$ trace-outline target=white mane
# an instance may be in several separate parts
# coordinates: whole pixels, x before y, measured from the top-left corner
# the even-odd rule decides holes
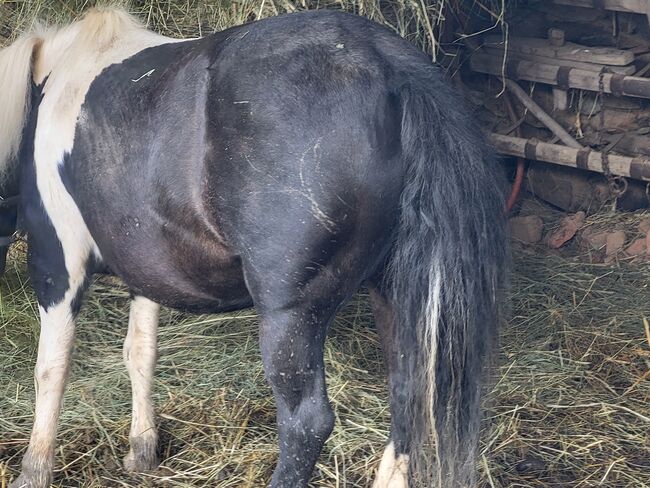
[[[43,40],[36,34],[25,34],[8,47],[0,51],[0,185],[6,181],[12,169],[20,144],[24,120],[29,110],[29,81],[31,70],[31,56]]]

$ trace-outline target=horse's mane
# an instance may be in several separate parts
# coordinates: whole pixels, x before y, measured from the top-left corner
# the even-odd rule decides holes
[[[30,110],[29,83],[31,72],[31,59],[34,52],[42,42],[42,38],[38,35],[31,33],[26,33],[17,39],[14,43],[0,51],[0,187],[4,192],[4,185],[8,179],[17,159],[25,119]]]
[[[40,85],[48,77],[48,84],[59,84],[82,77],[88,77],[89,71],[96,71],[101,61],[108,65],[114,59],[120,60],[134,53],[134,46],[142,45],[142,49],[161,42],[154,39],[166,39],[146,29],[137,19],[118,7],[91,8],[80,20],[61,27],[37,25],[31,30],[20,35],[16,41],[0,51],[0,190],[12,175],[16,163],[25,120],[30,111],[30,92],[31,80]],[[132,40],[126,50],[123,45],[126,38]]]
[[[42,46],[34,58],[34,80],[38,85],[55,67],[58,73],[64,73],[82,62],[90,56],[94,56],[109,49],[120,39],[133,32],[146,31],[136,18],[120,8],[97,8],[89,10],[80,20],[69,25],[56,29],[50,29],[46,35]]]

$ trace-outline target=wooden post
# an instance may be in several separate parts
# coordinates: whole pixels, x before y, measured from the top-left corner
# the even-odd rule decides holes
[[[565,42],[565,33],[563,30],[556,28],[550,28],[548,31],[548,36],[550,43],[554,46],[563,46]]]
[[[567,90],[565,90],[555,87],[552,88],[554,110],[562,111],[567,110],[568,106],[568,94]]]
[[[553,98],[553,107],[554,111],[563,111],[568,109],[568,91],[564,89],[554,87],[552,88]],[[558,47],[565,45],[565,34],[564,30],[556,28],[550,28],[548,31],[548,38],[551,44]]]

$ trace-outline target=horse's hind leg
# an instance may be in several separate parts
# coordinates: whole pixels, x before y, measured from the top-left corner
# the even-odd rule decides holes
[[[288,309],[263,312],[261,327],[261,347],[266,376],[273,389],[277,407],[277,420],[280,456],[270,486],[274,488],[298,488],[306,486],[324,444],[333,429],[334,416],[327,397],[323,356],[323,347],[327,329],[333,310],[319,311],[310,303]]]
[[[325,442],[333,429],[334,415],[327,396],[323,355],[324,343],[328,327],[338,307],[347,295],[340,283],[329,282],[316,278],[307,286],[285,279],[293,274],[276,268],[273,273],[260,277],[256,271],[247,273],[247,281],[261,318],[260,343],[266,377],[272,388],[277,406],[277,425],[279,441],[279,459],[270,484],[271,488],[302,488],[306,486]]]
[[[369,291],[371,304],[375,321],[381,340],[386,366],[388,370],[391,419],[391,434],[389,442],[385,448],[374,483],[372,488],[408,488],[409,484],[408,480],[409,452],[411,437],[407,427],[407,399],[405,391],[406,387],[404,382],[403,361],[399,361],[399,354],[392,339],[395,325],[393,308],[389,300],[378,288],[370,287]]]
[[[123,350],[124,360],[130,377],[132,388],[132,420],[129,438],[130,442],[130,451],[124,459],[125,469],[135,472],[144,472],[152,470],[158,466],[157,449],[157,432],[154,419],[154,413],[151,396],[151,391],[157,352],[157,332],[159,312],[159,305],[143,297],[137,296],[131,302],[128,331]]]

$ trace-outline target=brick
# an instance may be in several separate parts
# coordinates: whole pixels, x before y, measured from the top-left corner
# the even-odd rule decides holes
[[[622,250],[626,239],[626,235],[624,231],[621,230],[607,233],[606,244],[606,256],[612,256],[616,254]]]
[[[547,239],[548,246],[554,249],[558,249],[573,238],[584,223],[585,217],[585,213],[581,211],[575,214],[567,216],[562,219],[558,228],[550,233]]]
[[[644,255],[647,253],[647,248],[646,237],[640,238],[635,240],[625,249],[625,253],[629,256],[635,256],[633,257]]]

